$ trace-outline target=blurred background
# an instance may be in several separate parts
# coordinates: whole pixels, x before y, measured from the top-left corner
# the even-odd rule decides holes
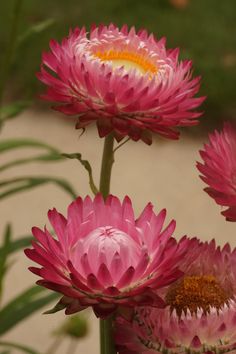
[[[12,73],[12,79],[9,83],[8,94],[27,99],[32,99],[40,90],[40,85],[35,77],[35,72],[39,69],[41,52],[48,49],[48,43],[51,38],[61,39],[68,34],[69,28],[84,25],[88,28],[93,23],[108,23],[113,22],[118,25],[126,23],[130,26],[134,25],[138,28],[145,28],[159,37],[163,36],[167,37],[167,47],[181,47],[181,57],[193,60],[195,74],[202,74],[202,94],[208,97],[204,107],[206,114],[200,127],[205,130],[207,126],[213,127],[223,119],[231,119],[235,118],[236,102],[235,97],[236,67],[236,0],[219,1],[211,0],[114,0],[110,1],[104,0],[81,1],[75,0],[52,0],[48,1],[34,0],[24,0],[22,6],[19,31],[20,35],[17,54],[15,58]],[[0,28],[0,43],[2,52],[9,38],[9,24],[11,19],[14,0],[1,1],[0,8],[1,17]],[[41,105],[37,101],[37,106]]]
[[[63,313],[42,316],[42,312],[52,307],[58,299],[49,292],[33,287],[37,277],[28,272],[26,268],[33,264],[24,255],[22,249],[30,244],[30,230],[33,225],[44,227],[47,223],[46,213],[49,208],[56,207],[65,214],[66,208],[75,195],[85,196],[89,192],[87,173],[79,162],[62,158],[61,152],[69,153],[80,152],[93,168],[95,182],[98,183],[103,140],[99,138],[95,127],[91,125],[82,136],[74,129],[74,122],[58,113],[51,112],[48,104],[36,98],[44,89],[34,76],[40,65],[42,51],[47,51],[50,38],[60,40],[67,35],[70,27],[113,22],[118,25],[126,23],[137,28],[144,27],[158,37],[167,36],[167,47],[181,47],[181,58],[193,59],[194,74],[202,76],[201,95],[208,95],[203,107],[205,112],[198,126],[190,129],[183,129],[179,142],[156,138],[150,147],[142,143],[129,142],[116,154],[112,180],[112,193],[122,197],[128,193],[132,199],[137,216],[148,201],[152,200],[156,211],[167,207],[169,221],[172,217],[177,220],[176,238],[185,234],[207,240],[214,237],[219,244],[229,243],[236,247],[235,224],[226,222],[220,214],[220,207],[203,192],[204,185],[199,178],[195,165],[199,157],[199,152],[207,138],[207,133],[217,127],[221,127],[224,120],[236,120],[235,84],[236,80],[236,1],[196,0],[93,0],[89,1],[71,0],[9,0],[0,2],[0,101],[2,105],[0,112],[0,271],[0,354],[30,353],[35,354],[99,354],[97,321],[91,313],[86,313],[89,329],[79,322],[70,323],[72,330],[65,330],[65,317]]]

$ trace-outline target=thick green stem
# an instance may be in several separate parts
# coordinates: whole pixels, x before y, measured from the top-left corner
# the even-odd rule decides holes
[[[109,195],[110,190],[111,172],[114,161],[113,147],[114,145],[114,138],[112,134],[109,134],[105,139],[103,153],[101,170],[100,179],[100,193],[103,195],[104,199]],[[112,320],[112,316],[105,320],[100,319],[100,354],[116,354],[116,352],[113,337]]]
[[[112,317],[109,318],[105,320],[100,320],[100,354],[115,354],[118,352],[116,352],[113,338],[112,319]]]
[[[102,164],[101,168],[100,181],[100,186],[99,190],[105,199],[108,195],[110,191],[110,186],[111,174],[112,166],[114,162],[113,148],[114,144],[114,139],[112,133],[105,138],[105,139],[103,151]]]

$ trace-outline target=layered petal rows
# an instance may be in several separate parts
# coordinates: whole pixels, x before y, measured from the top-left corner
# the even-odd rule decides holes
[[[89,36],[84,28],[71,31],[68,37],[60,44],[53,40],[50,43],[50,52],[43,54],[41,70],[37,77],[49,87],[43,98],[58,103],[54,108],[68,115],[79,115],[78,128],[83,128],[95,120],[101,137],[113,132],[118,141],[127,136],[136,141],[141,139],[150,145],[152,139],[151,132],[157,133],[165,137],[173,139],[178,138],[178,132],[174,129],[179,126],[188,126],[197,124],[197,119],[201,114],[194,110],[204,101],[203,97],[198,98],[194,97],[199,89],[200,77],[192,78],[191,60],[178,61],[178,49],[166,49],[164,37],[158,40],[144,30],[136,32],[134,28],[128,29],[126,25],[120,29],[112,24],[107,26],[92,27]]]
[[[119,353],[126,354],[133,354],[137,353],[141,354],[172,353],[215,353],[236,352],[236,305],[235,301],[236,291],[236,248],[232,251],[227,243],[223,249],[216,247],[215,242],[213,241],[200,247],[200,256],[192,263],[185,263],[184,278],[186,281],[180,292],[176,296],[173,309],[170,305],[163,309],[156,309],[149,307],[137,309],[131,323],[122,318],[118,318],[116,322],[116,340]],[[168,301],[168,294],[174,290],[176,286],[179,286],[183,280],[180,280],[165,289],[167,303]],[[226,296],[226,300],[219,306],[216,305],[218,299],[222,299],[222,291]],[[184,311],[180,314],[178,310],[183,299],[187,308],[183,307]],[[193,312],[191,304],[197,305]],[[192,299],[188,298],[190,293]],[[208,289],[204,289],[207,285]]]
[[[228,221],[236,221],[236,130],[227,122],[221,132],[214,131],[214,133],[209,135],[209,143],[204,145],[204,150],[200,151],[200,154],[203,160],[203,163],[198,162],[197,167],[201,173],[201,178],[208,186],[205,190],[219,205],[229,207],[225,210],[222,213]]]
[[[54,209],[49,211],[48,216],[56,235],[56,239],[45,229],[33,228],[33,234],[36,239],[33,243],[33,248],[25,251],[28,257],[40,265],[39,269],[31,266],[30,270],[42,278],[38,284],[64,294],[60,304],[65,307],[67,315],[92,305],[96,314],[101,317],[105,317],[115,310],[118,306],[129,307],[144,305],[163,307],[164,303],[155,290],[167,285],[179,278],[183,273],[178,269],[178,265],[186,253],[189,242],[187,238],[183,238],[179,243],[171,236],[175,228],[175,222],[171,221],[167,227],[163,229],[166,213],[163,209],[157,216],[152,209],[152,205],[148,204],[138,219],[135,220],[131,202],[127,196],[121,204],[118,198],[110,196],[104,201],[101,195],[97,195],[93,201],[88,196],[84,200],[79,198],[68,207],[67,219]]]

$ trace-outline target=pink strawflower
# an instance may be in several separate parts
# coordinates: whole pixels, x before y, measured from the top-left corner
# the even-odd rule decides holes
[[[118,141],[127,136],[136,141],[140,139],[151,145],[152,139],[151,131],[171,139],[178,139],[178,133],[175,128],[181,126],[190,126],[198,123],[197,118],[202,114],[193,110],[203,102],[204,97],[197,98],[193,97],[198,93],[200,77],[192,78],[192,64],[190,60],[178,61],[179,49],[166,49],[164,37],[158,40],[152,34],[148,35],[146,30],[135,31],[134,26],[130,29],[125,25],[120,29],[111,24],[107,26],[101,25],[97,27],[93,26],[88,34],[84,28],[70,31],[69,36],[60,44],[53,40],[50,43],[51,52],[43,54],[41,71],[37,77],[48,86],[44,99],[58,103],[55,109],[69,115],[79,115],[77,128],[83,128],[92,122],[96,121],[100,137],[104,137],[112,131]]]
[[[97,195],[93,201],[87,196],[83,201],[80,197],[69,206],[67,219],[54,209],[49,211],[48,217],[58,239],[53,237],[46,229],[43,231],[38,228],[33,227],[33,234],[37,240],[33,242],[33,248],[25,251],[27,256],[42,267],[38,268],[30,267],[31,271],[43,278],[36,283],[61,293],[65,296],[60,302],[59,307],[66,307],[67,314],[79,311],[91,305],[98,316],[105,317],[115,310],[118,306],[129,307],[144,305],[163,307],[165,303],[154,290],[158,289],[178,279],[183,274],[178,269],[178,264],[187,252],[188,241],[186,237],[179,243],[171,236],[175,228],[175,221],[171,221],[169,225],[163,230],[163,224],[167,213],[163,209],[157,216],[153,211],[150,202],[145,208],[139,218],[135,221],[132,205],[130,200],[127,196],[121,204],[118,198],[110,196],[104,201],[101,195]]]
[[[227,122],[221,132],[215,132],[209,135],[209,143],[204,145],[204,150],[200,151],[200,154],[203,160],[203,163],[197,163],[198,170],[202,173],[201,179],[210,186],[204,189],[219,205],[228,207],[228,209],[222,212],[228,221],[236,221],[236,130]]]
[[[191,264],[184,266],[186,273],[182,279],[166,288],[166,301],[170,305],[164,309],[156,309],[148,307],[136,308],[134,317],[131,323],[122,318],[117,318],[116,329],[116,341],[121,354],[146,354],[167,353],[171,354],[180,353],[236,353],[236,248],[232,252],[229,245],[225,245],[222,250],[212,242],[200,247],[200,257]]]

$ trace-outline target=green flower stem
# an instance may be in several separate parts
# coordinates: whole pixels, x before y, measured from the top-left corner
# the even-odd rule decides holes
[[[64,338],[63,336],[56,336],[53,342],[49,348],[46,352],[45,354],[55,354],[57,350],[60,346]]]
[[[101,168],[100,181],[100,186],[99,190],[105,199],[109,194],[110,190],[110,188],[111,172],[114,161],[113,147],[114,145],[114,138],[112,134],[109,134],[105,139],[103,151],[102,164]]]
[[[100,191],[104,198],[105,199],[109,194],[110,190],[111,172],[114,161],[114,155],[113,150],[114,142],[114,138],[112,134],[109,134],[105,139],[103,153],[101,170],[100,181]],[[116,352],[113,337],[112,320],[112,316],[105,320],[100,319],[100,354],[116,354]]]
[[[111,317],[105,320],[100,320],[100,354],[115,354],[117,353],[115,347],[113,338],[112,319],[112,315]]]

